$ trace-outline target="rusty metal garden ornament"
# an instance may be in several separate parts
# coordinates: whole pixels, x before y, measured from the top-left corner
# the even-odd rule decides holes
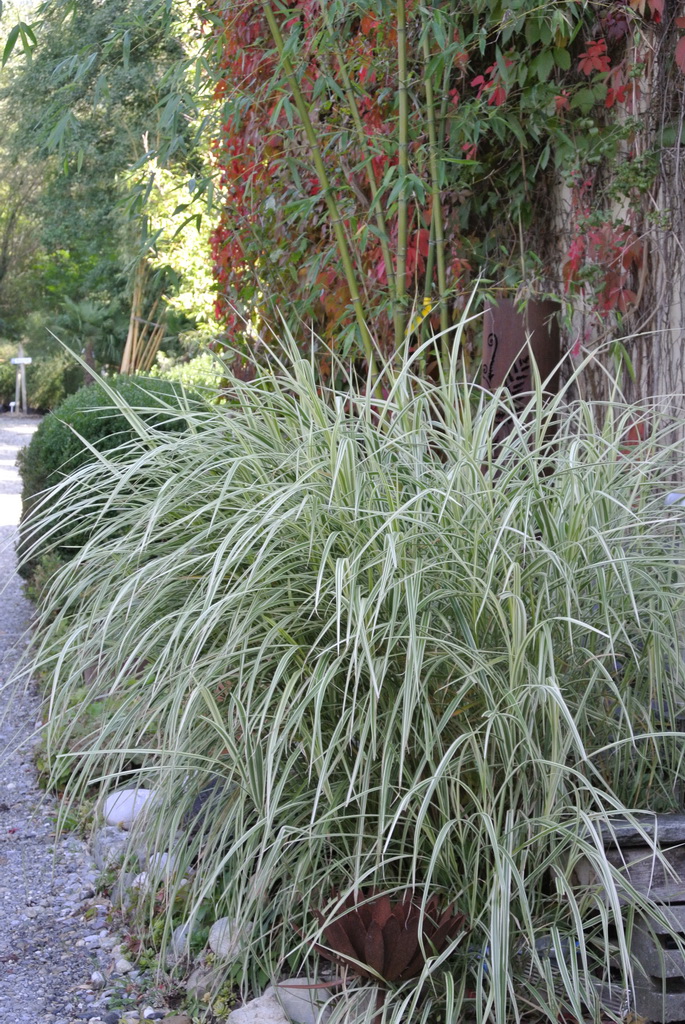
[[[440,952],[465,929],[465,916],[454,912],[453,904],[440,910],[438,896],[433,894],[422,909],[421,901],[410,889],[397,900],[372,889],[350,895],[343,901],[341,910],[328,915],[319,910],[312,910],[323,929],[324,943],[314,946],[320,955],[350,969],[361,976],[385,985],[406,980],[421,973],[427,958]]]
[[[532,364],[534,360],[548,394],[557,393],[559,383],[560,340],[558,318],[561,306],[552,300],[536,300],[528,302],[520,313],[512,300],[501,299],[497,304],[488,304],[484,314],[482,383],[490,392],[504,386],[515,400],[531,392],[533,385]]]

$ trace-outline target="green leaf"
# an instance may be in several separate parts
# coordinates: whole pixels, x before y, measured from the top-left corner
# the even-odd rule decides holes
[[[554,59],[557,66],[563,70],[569,70],[571,66],[571,55],[567,49],[560,47],[555,47],[553,51]]]
[[[611,353],[614,358],[617,372],[624,366],[631,380],[635,383],[636,377],[635,369],[629,354],[624,344],[620,341],[613,341],[611,347]]]
[[[504,119],[515,136],[524,148],[528,148],[529,141],[518,119],[514,114],[508,114]]]
[[[544,170],[547,166],[551,153],[551,148],[548,143],[544,148],[540,156],[535,172],[536,174],[538,169]]]
[[[16,24],[10,32],[3,51],[2,62],[2,66],[4,67],[11,55],[16,45],[20,32],[20,25]]]
[[[95,83],[93,91],[93,108],[95,109],[100,101],[109,98],[109,86],[107,77],[105,73],[100,73]]]
[[[516,78],[519,87],[523,89],[525,87],[531,72],[531,65],[523,61],[521,61],[518,67]]]
[[[64,113],[52,130],[48,138],[46,145],[49,151],[53,151],[62,147],[64,140],[69,128],[73,127],[76,123],[76,119],[70,110]]]
[[[32,52],[37,44],[35,35],[31,27],[22,22],[19,25],[19,29],[25,56],[29,62],[32,60]]]
[[[543,50],[534,61],[533,65],[539,81],[544,82],[547,80],[554,66],[554,58],[551,50]]]
[[[131,35],[130,30],[127,29],[124,33],[122,39],[122,59],[124,71],[128,71],[130,62],[131,40]]]
[[[592,88],[584,87],[579,90],[572,98],[570,104],[570,109],[578,109],[584,114],[589,112],[596,103],[595,94]]]
[[[525,35],[527,43],[532,46],[538,42],[540,38],[540,25],[538,19],[530,17],[532,18],[527,19],[525,25]]]

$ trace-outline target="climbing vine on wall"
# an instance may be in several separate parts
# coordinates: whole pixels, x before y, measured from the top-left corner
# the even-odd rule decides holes
[[[229,333],[243,322],[260,325],[274,318],[284,298],[307,325],[345,352],[368,355],[360,313],[378,345],[388,353],[410,332],[443,331],[463,306],[476,274],[495,293],[556,295],[604,313],[623,315],[638,303],[645,250],[644,200],[658,171],[655,154],[640,145],[646,85],[654,58],[654,40],[667,31],[677,33],[671,61],[685,67],[685,18],[663,0],[610,0],[606,3],[478,0],[468,5],[449,0],[423,6],[414,0],[279,0],[253,4],[215,0],[207,16],[207,29],[221,46],[221,77],[215,92],[222,111],[222,129],[214,147],[221,174],[222,216],[212,242],[218,284],[217,314]]]

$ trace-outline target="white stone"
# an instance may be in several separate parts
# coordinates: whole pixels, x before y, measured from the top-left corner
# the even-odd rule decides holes
[[[133,970],[133,965],[129,961],[122,957],[116,960],[115,967],[116,972],[120,974],[127,974]]]
[[[290,1021],[296,1024],[317,1024],[317,1020],[322,1024],[327,1020],[332,1010],[324,1007],[331,994],[328,988],[318,986],[315,980],[304,977],[283,979],[274,986],[270,986],[265,990],[264,995],[273,995],[279,1002]]]
[[[90,981],[91,985],[94,989],[99,989],[104,988],[105,983],[105,979],[103,975],[100,971],[93,971],[91,975]]]
[[[178,868],[178,857],[166,852],[160,852],[152,855],[149,859],[147,869],[149,873],[159,876],[163,874],[167,876],[176,872]]]
[[[189,923],[187,923],[177,926],[173,931],[170,942],[170,950],[175,957],[180,958],[189,955],[189,945],[191,933]]]
[[[208,994],[216,990],[220,985],[223,978],[223,972],[212,967],[201,966],[193,970],[186,983],[186,989],[189,995],[201,1001]]]
[[[126,906],[131,902],[130,891],[133,882],[136,877],[132,872],[121,872],[118,877],[111,890],[110,899],[113,905]]]
[[[103,817],[107,825],[129,828],[139,816],[148,801],[154,794],[154,790],[140,789],[126,789],[108,795],[104,802],[103,809]]]
[[[241,937],[237,930],[237,925],[234,919],[225,917],[217,920],[212,926],[209,933],[208,942],[210,948],[215,955],[223,959],[228,959],[239,952],[241,943]]]
[[[127,834],[117,827],[106,825],[96,831],[92,841],[92,854],[94,862],[100,871],[104,871],[111,866],[120,862],[125,852],[128,839]]]
[[[227,1024],[289,1024],[288,1018],[279,1002],[274,995],[264,995],[250,1001],[243,1006],[231,1012],[227,1019]]]

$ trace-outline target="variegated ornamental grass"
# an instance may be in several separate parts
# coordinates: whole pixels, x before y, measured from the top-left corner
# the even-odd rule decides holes
[[[78,471],[51,493],[35,523],[36,538],[70,522],[77,537],[85,520],[98,529],[55,578],[42,610],[32,664],[50,680],[50,752],[57,770],[80,709],[117,694],[111,714],[73,760],[70,796],[103,779],[108,787],[139,782],[159,790],[147,831],[160,851],[174,846],[191,887],[190,906],[237,919],[244,935],[245,977],[312,964],[313,943],[326,944],[326,921],[344,917],[361,889],[387,894],[394,904],[411,891],[424,910],[453,905],[465,922],[440,949],[427,947],[420,976],[392,982],[387,1001],[387,1020],[550,1019],[565,1011],[583,1020],[599,1016],[595,978],[608,977],[610,958],[628,978],[627,934],[617,898],[619,888],[644,905],[603,858],[601,825],[635,809],[676,809],[684,743],[674,724],[685,703],[680,644],[683,623],[682,510],[663,506],[673,485],[675,453],[654,409],[596,406],[563,395],[546,405],[539,385],[520,415],[452,373],[438,385],[416,378],[409,364],[386,374],[387,398],[350,385],[336,392],[317,386],[310,363],[296,359],[287,367],[274,360],[273,371],[252,382],[232,380],[226,403],[188,412],[188,432],[167,436],[129,412],[138,440]],[[573,886],[573,868],[582,856],[590,857],[608,895]],[[493,444],[493,424],[505,411],[514,426],[508,440]],[[649,418],[648,440],[624,444],[635,420]]]

